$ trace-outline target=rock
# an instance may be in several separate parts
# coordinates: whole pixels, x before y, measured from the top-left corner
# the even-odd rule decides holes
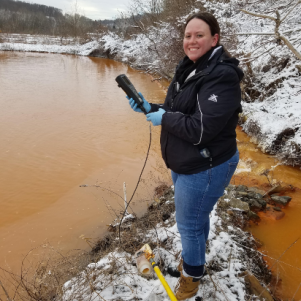
[[[263,198],[263,195],[259,193],[253,193],[253,197],[256,199],[258,199],[258,200]]]
[[[255,210],[258,211],[262,209],[262,205],[257,201],[259,200],[253,199],[249,199],[248,203],[251,210]]]
[[[262,207],[262,209],[265,209],[267,205],[267,202],[263,199],[257,199],[257,201]]]
[[[248,273],[244,278],[248,286],[249,291],[250,289],[250,294],[253,295],[253,294],[259,297],[260,300],[270,301],[274,301],[273,297],[271,295],[267,290],[267,289],[263,287],[254,275]]]
[[[280,193],[275,193],[269,196],[273,197],[276,196],[280,196]]]
[[[236,189],[236,191],[247,192],[248,191],[248,187],[244,185],[238,185]]]
[[[251,220],[257,223],[258,222],[261,220],[259,216],[254,212],[253,211],[249,211],[248,213],[248,217],[250,221]]]
[[[291,201],[292,198],[288,196],[271,196],[271,199],[276,203],[283,205],[287,205],[287,203]]]
[[[239,209],[243,211],[249,211],[249,207],[248,203],[242,201],[236,198],[232,198],[229,203],[230,207],[237,209]]]
[[[235,190],[236,186],[235,185],[229,184],[226,188],[227,191],[230,191]]]
[[[249,196],[248,195],[250,194],[247,192],[241,191],[237,191],[236,193],[237,197]]]
[[[281,208],[279,207],[273,207],[273,210],[278,211],[280,212],[281,210]]]
[[[255,187],[249,187],[248,190],[250,192],[258,193],[262,195],[266,194],[265,193],[265,191]]]
[[[221,197],[218,202],[217,204],[218,208],[223,209],[221,210],[225,210],[230,207],[230,206],[229,202],[224,200],[224,197],[227,197],[225,196],[223,197]]]

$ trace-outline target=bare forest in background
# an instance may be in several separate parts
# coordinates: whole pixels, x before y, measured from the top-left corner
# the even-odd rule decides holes
[[[54,7],[32,3],[28,3],[20,1],[8,0],[0,0],[0,32],[5,33],[32,34],[53,35],[65,37],[71,36],[72,37],[78,37],[86,35],[90,32],[97,32],[101,26],[100,21],[95,21],[85,17],[81,12],[77,2],[75,2],[69,12],[64,14],[60,9]]]

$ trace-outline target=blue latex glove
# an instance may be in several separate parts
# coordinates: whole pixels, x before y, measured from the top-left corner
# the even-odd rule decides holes
[[[151,121],[154,126],[162,125],[161,124],[162,120],[162,116],[166,111],[164,109],[160,108],[157,112],[147,114],[146,117],[147,117],[147,121]]]
[[[129,103],[132,109],[136,112],[143,113],[141,109],[139,108],[138,107],[136,103],[132,98],[130,100],[128,96],[125,97],[128,99],[129,99]],[[144,98],[141,92],[137,93],[140,95],[143,100],[143,106],[145,109],[147,113],[151,110],[151,106]]]

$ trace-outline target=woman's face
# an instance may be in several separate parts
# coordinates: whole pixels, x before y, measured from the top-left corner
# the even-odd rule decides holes
[[[217,45],[218,39],[218,33],[213,36],[211,34],[210,28],[208,24],[202,20],[197,18],[193,18],[186,26],[183,44],[184,51],[191,61],[195,62],[213,47]]]

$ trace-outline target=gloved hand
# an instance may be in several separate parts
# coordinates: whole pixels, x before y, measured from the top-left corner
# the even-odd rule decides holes
[[[132,98],[130,100],[128,96],[125,97],[128,99],[129,99],[129,103],[132,109],[136,112],[143,113],[141,109],[139,108],[138,107],[136,103]],[[143,100],[143,106],[145,109],[147,113],[151,110],[151,106],[144,98],[141,92],[137,93],[140,95]]]
[[[160,108],[157,112],[147,114],[146,117],[147,117],[147,121],[151,121],[154,126],[162,125],[161,124],[162,120],[162,116],[166,111],[164,109]]]

